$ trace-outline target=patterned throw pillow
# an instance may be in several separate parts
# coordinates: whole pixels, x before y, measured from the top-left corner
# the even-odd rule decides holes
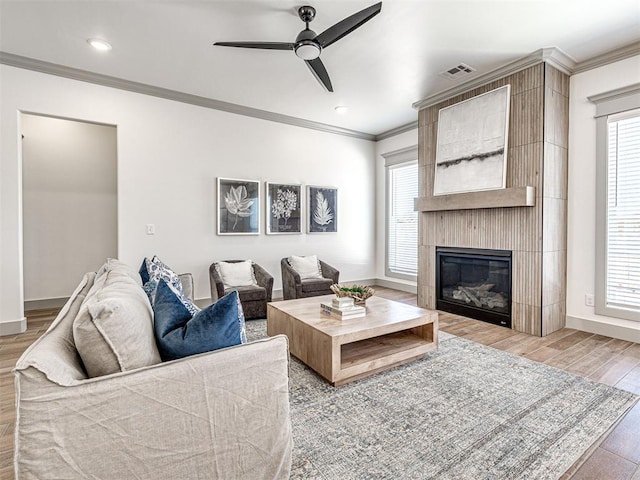
[[[242,308],[236,290],[226,295],[213,304],[193,315],[185,308],[177,294],[164,280],[160,280],[158,285],[154,310],[154,329],[157,345],[162,359],[166,361],[237,345],[246,342],[246,330]]]
[[[173,288],[183,304],[193,316],[201,310],[188,298],[184,295],[181,281],[178,275],[169,267],[156,256],[151,259],[145,258],[143,261],[139,273],[143,283],[143,288],[153,306],[155,302],[156,293],[159,281],[163,280]]]

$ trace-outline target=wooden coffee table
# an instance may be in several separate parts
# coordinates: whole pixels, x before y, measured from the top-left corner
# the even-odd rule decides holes
[[[344,320],[339,320],[320,312],[320,302],[328,303],[336,296],[328,295],[301,299],[273,302],[267,305],[267,334],[271,336],[279,334],[287,334],[291,354],[296,357],[334,385],[338,386],[392,367],[418,359],[438,347],[438,315],[436,311],[428,310],[373,296],[366,301],[366,317]]]

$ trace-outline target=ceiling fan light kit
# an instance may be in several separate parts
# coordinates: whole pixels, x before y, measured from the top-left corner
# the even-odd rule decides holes
[[[311,41],[304,41],[296,44],[295,51],[296,55],[300,58],[304,60],[312,60],[318,58],[320,55],[320,47]]]
[[[299,17],[304,22],[306,27],[298,35],[294,43],[278,42],[217,42],[213,45],[220,46],[274,50],[293,50],[298,57],[304,60],[311,72],[327,91],[333,92],[333,88],[328,74],[320,58],[322,50],[353,31],[381,12],[382,1],[344,19],[318,35],[314,31],[309,29],[309,23],[315,18],[316,10],[311,6],[301,6],[298,10]]]

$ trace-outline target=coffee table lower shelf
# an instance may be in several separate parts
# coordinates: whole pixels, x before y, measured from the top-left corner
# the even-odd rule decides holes
[[[436,349],[436,344],[432,341],[424,339],[412,330],[397,332],[341,345],[341,351],[340,368],[333,383],[337,386],[402,364],[407,363],[422,357],[428,352]]]

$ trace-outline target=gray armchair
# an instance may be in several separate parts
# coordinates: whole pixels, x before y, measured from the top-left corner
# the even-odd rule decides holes
[[[284,300],[310,297],[324,295],[333,293],[330,289],[331,285],[339,282],[339,270],[318,259],[320,265],[323,277],[322,279],[301,279],[300,275],[293,269],[286,258],[281,259],[281,265],[283,289],[283,296]]]
[[[255,277],[258,285],[231,287],[225,290],[223,281],[216,268],[216,261],[209,268],[211,296],[213,302],[233,290],[237,290],[244,313],[245,319],[259,319],[266,318],[267,303],[272,300],[273,283],[274,279],[268,272],[259,265],[254,262],[252,264]],[[234,263],[243,261],[241,260],[225,260],[225,262]]]

